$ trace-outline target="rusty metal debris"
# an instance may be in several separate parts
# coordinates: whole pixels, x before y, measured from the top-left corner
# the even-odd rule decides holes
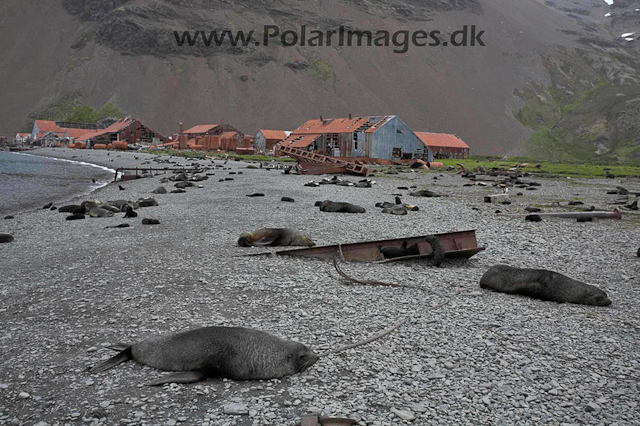
[[[298,163],[297,169],[299,174],[328,174],[347,173],[357,175],[366,176],[368,172],[367,168],[359,164],[312,152],[297,148],[282,146],[280,152],[294,158]]]
[[[383,263],[393,261],[429,258],[433,253],[431,246],[426,240],[429,236],[423,235],[412,237],[371,241],[357,243],[334,245],[279,251],[274,254],[280,255],[310,257],[324,259],[332,259],[337,256],[346,261],[378,262]],[[435,234],[444,249],[446,258],[458,257],[469,258],[486,248],[478,247],[474,230],[447,233]],[[411,246],[416,243],[420,254],[416,255],[396,257],[391,259],[385,259],[379,247],[400,249],[404,246]]]

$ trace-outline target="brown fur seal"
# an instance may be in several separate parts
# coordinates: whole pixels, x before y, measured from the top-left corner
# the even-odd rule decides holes
[[[556,272],[540,269],[515,268],[505,265],[495,265],[487,270],[480,280],[480,287],[510,294],[519,294],[542,300],[559,302],[601,306],[609,306],[611,302],[604,291],[594,286],[578,281]]]
[[[320,211],[329,212],[359,213],[365,213],[366,211],[363,207],[349,203],[343,202],[335,202],[328,200],[324,200],[320,205]]]
[[[310,247],[316,244],[306,235],[289,228],[264,228],[253,232],[241,234],[237,242],[238,245],[242,247],[261,246],[306,246]]]
[[[235,380],[263,380],[283,377],[304,371],[318,360],[318,356],[303,344],[283,339],[262,331],[239,327],[215,327],[199,328],[176,334],[164,336],[157,336],[129,346],[117,344],[116,348],[123,349],[117,355],[93,367],[89,371],[95,373],[107,370],[132,359],[142,364],[162,370],[180,372],[162,377],[147,384],[158,385],[169,383],[193,383],[208,377],[228,378]]]

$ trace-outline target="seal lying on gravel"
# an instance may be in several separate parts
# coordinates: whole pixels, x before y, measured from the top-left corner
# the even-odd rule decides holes
[[[318,355],[303,344],[283,339],[262,331],[239,327],[225,327],[215,326],[195,329],[180,333],[166,336],[156,336],[132,345],[118,345],[113,348],[121,351],[117,355],[93,367],[88,371],[95,373],[107,370],[132,359],[142,364],[162,370],[180,372],[162,377],[149,383],[150,386],[168,383],[193,383],[208,377],[228,378],[235,380],[263,380],[283,377],[304,371],[318,360]]]
[[[480,287],[510,294],[519,294],[542,300],[559,302],[601,306],[609,306],[611,302],[605,292],[596,287],[573,279],[566,276],[549,270],[539,269],[516,268],[505,265],[495,265],[488,269],[480,280]]]
[[[366,211],[363,207],[349,203],[343,202],[334,202],[329,200],[325,200],[319,204],[320,211],[329,212],[335,212],[358,213],[365,213]]]
[[[289,228],[264,228],[253,232],[241,234],[237,242],[238,245],[242,247],[261,246],[306,246],[310,247],[315,245],[311,238],[304,234]]]
[[[8,234],[0,234],[0,243],[8,243],[14,241],[14,237],[12,235]]]

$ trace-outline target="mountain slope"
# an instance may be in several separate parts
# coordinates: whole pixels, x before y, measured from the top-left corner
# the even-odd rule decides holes
[[[0,110],[0,134],[11,134],[24,125],[29,115],[79,91],[83,102],[97,108],[111,101],[123,111],[140,118],[158,132],[176,132],[180,120],[188,126],[199,123],[225,121],[250,134],[261,128],[293,129],[309,118],[397,113],[412,129],[457,133],[478,153],[523,153],[550,141],[572,141],[573,130],[601,115],[607,136],[584,137],[580,151],[613,153],[621,143],[630,157],[639,135],[630,123],[637,117],[635,111],[620,119],[619,114],[628,109],[609,90],[602,94],[606,105],[593,111],[573,105],[606,82],[622,88],[629,106],[638,95],[630,88],[637,79],[636,49],[615,39],[615,25],[627,27],[635,21],[623,17],[632,4],[617,6],[620,12],[615,22],[601,18],[607,10],[604,2],[594,0],[589,7],[550,1],[468,0],[446,1],[388,0],[376,3],[360,0],[302,2],[291,0],[273,1],[137,0],[72,0],[41,2],[6,0],[0,4],[0,15],[6,17],[0,25],[0,92],[5,95]],[[285,47],[280,45],[237,47],[177,46],[173,30],[255,30],[260,41],[264,24],[299,31],[302,23],[311,29],[337,29],[340,25],[361,30],[441,30],[445,36],[467,24],[484,31],[485,47],[410,47],[406,53],[394,53],[392,47]],[[559,124],[569,132],[540,137]],[[556,111],[541,121],[538,114],[549,109]],[[24,31],[28,27],[38,28],[37,32]]]

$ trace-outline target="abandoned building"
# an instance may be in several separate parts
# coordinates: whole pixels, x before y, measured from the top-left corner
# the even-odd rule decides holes
[[[14,139],[14,144],[17,145],[22,145],[29,144],[31,140],[31,133],[17,133]]]
[[[469,157],[470,147],[461,139],[457,135],[441,133],[420,132],[416,132],[416,134],[425,145],[430,148],[435,159],[443,159],[450,158],[463,159]]]
[[[67,143],[76,139],[84,135],[97,133],[98,127],[96,124],[82,123],[58,122],[49,120],[35,120],[33,126],[30,136],[31,143],[35,145],[44,146],[52,146],[56,144]]]
[[[75,142],[83,142],[90,146],[97,144],[108,144],[117,141],[131,143],[139,143],[152,145],[156,145],[164,142],[165,137],[151,130],[145,126],[138,120],[129,118],[125,118],[118,121],[103,129],[100,129],[86,133],[75,139]]]
[[[432,152],[404,122],[394,115],[381,116],[357,117],[325,119],[321,118],[308,121],[296,129],[283,141],[277,147],[285,146],[307,150],[335,157],[363,157],[392,160],[397,159],[422,159],[426,161],[433,161]]]
[[[258,152],[265,153],[269,151],[273,150],[274,146],[286,139],[291,132],[287,132],[279,130],[271,130],[261,129],[256,133],[253,145],[257,153]]]
[[[234,151],[238,148],[243,147],[245,138],[244,134],[232,126],[227,124],[211,124],[197,125],[185,131],[182,123],[180,123],[180,131],[176,141],[173,142],[172,146],[178,149],[211,150],[225,150]]]

